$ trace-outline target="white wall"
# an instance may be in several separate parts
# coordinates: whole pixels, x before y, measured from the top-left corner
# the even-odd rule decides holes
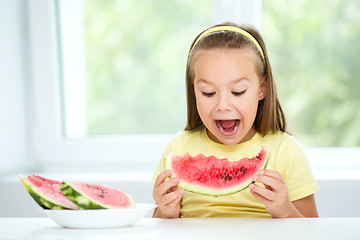
[[[25,88],[27,85],[27,60],[28,54],[26,46],[27,42],[26,14],[25,1],[21,0],[2,0],[0,10],[0,31],[1,35],[0,40],[0,114],[0,168],[2,173],[12,172],[16,169],[21,169],[27,156],[28,147],[27,142],[28,135],[25,125],[28,121],[27,117],[26,98]]]

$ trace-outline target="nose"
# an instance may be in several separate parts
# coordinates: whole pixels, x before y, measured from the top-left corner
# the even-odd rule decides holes
[[[232,111],[232,107],[231,100],[226,94],[222,94],[222,95],[219,94],[217,105],[217,111],[222,112],[227,112]]]

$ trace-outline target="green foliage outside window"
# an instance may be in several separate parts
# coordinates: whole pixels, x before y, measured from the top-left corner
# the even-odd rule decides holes
[[[187,53],[194,36],[211,24],[212,0],[152,1],[86,0],[85,4],[87,85],[88,129],[90,135],[104,134],[149,133],[174,133],[184,128],[186,119],[186,112],[184,78]],[[291,132],[306,146],[360,146],[360,79],[360,3],[356,0],[320,0],[316,1],[302,0],[292,1],[263,1],[263,23],[262,32],[267,45],[281,101],[288,119]]]
[[[312,1],[297,0],[293,1],[263,1],[263,33],[271,59],[283,106],[287,114],[291,131],[305,146],[360,146],[360,43],[360,2],[356,0],[324,0]]]
[[[114,0],[86,0],[85,5],[85,19],[86,33],[87,105],[88,131],[90,135],[104,134],[151,133],[173,133],[181,130],[185,127],[186,117],[185,90],[185,70],[187,53],[193,37],[200,31],[211,24],[211,0],[193,1],[189,0],[167,1],[149,0],[145,1],[139,0],[124,1]]]

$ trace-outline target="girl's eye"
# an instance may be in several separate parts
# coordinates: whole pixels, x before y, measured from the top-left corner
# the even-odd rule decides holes
[[[235,96],[239,96],[245,93],[247,91],[245,90],[241,91],[237,92],[239,91],[232,91],[232,94]]]
[[[215,96],[215,92],[202,92],[203,95],[209,97],[213,96],[214,94]]]

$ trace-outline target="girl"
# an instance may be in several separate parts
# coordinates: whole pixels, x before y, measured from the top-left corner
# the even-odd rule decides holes
[[[153,192],[154,199],[158,206],[153,216],[165,218],[190,217],[318,217],[314,194],[319,189],[313,177],[304,152],[298,142],[286,132],[286,120],[278,100],[274,81],[265,45],[261,36],[254,28],[225,23],[220,25],[216,25],[206,30],[196,37],[190,48],[188,56],[186,74],[187,96],[187,125],[184,131],[176,135],[167,146],[160,161],[153,178],[154,187]],[[216,197],[202,195],[178,189],[177,185],[179,180],[175,178],[167,180],[172,171],[163,171],[163,160],[171,151],[180,156],[186,153],[193,155],[201,153],[207,156],[213,155],[219,158],[226,158],[231,161],[254,156],[259,152],[263,145],[272,153],[267,168],[254,177],[255,184],[251,184],[249,188],[232,195]]]

